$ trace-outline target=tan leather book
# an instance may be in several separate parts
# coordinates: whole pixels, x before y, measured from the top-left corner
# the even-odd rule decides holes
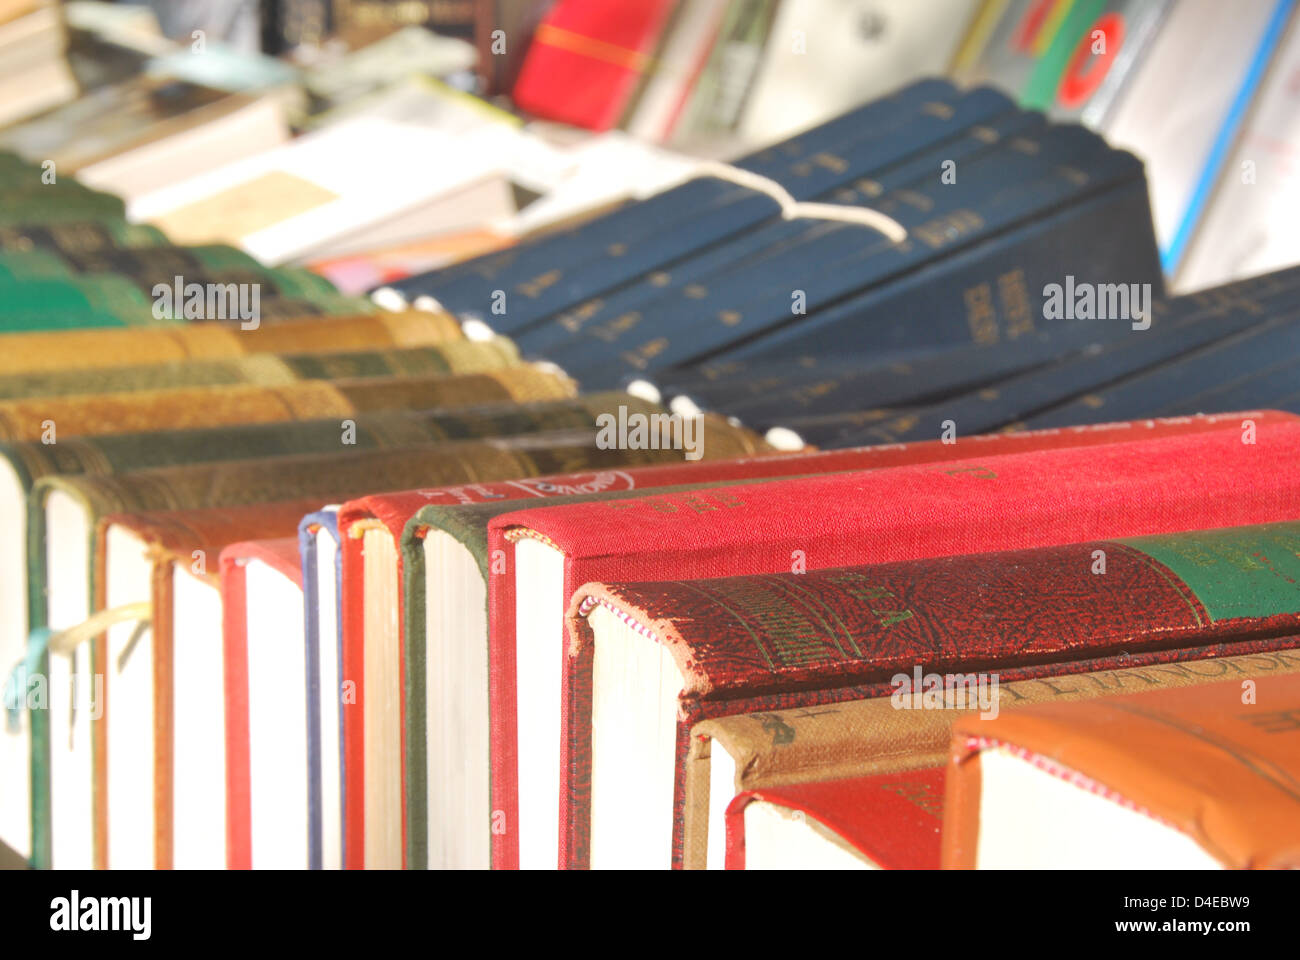
[[[412,310],[399,312],[381,311],[371,314],[311,318],[267,324],[248,330],[225,323],[196,323],[144,329],[116,328],[51,331],[5,334],[0,359],[0,374],[46,371],[83,370],[168,363],[187,359],[236,357],[262,353],[290,354],[421,346],[463,339],[458,321],[444,312]]]
[[[1291,673],[1233,679],[1197,688],[1165,689],[1075,703],[1044,703],[986,720],[965,718],[954,725],[947,779],[942,855],[945,867],[1172,868],[1300,868],[1300,675]]]
[[[576,395],[575,384],[562,374],[536,365],[522,365],[501,370],[448,376],[399,378],[381,377],[337,381],[307,380],[281,386],[239,385],[35,398],[0,402],[0,440],[12,442],[37,441],[55,445],[59,438],[202,428],[234,424],[251,424],[351,416],[377,410],[459,408],[514,402],[522,403]]]
[[[945,692],[942,709],[899,709],[891,696],[819,706],[743,714],[700,722],[693,727],[686,775],[685,868],[718,870],[724,866],[725,811],[736,795],[765,788],[942,768],[947,761],[954,723],[974,715],[976,727],[983,726],[978,705],[959,706],[952,690]],[[1231,679],[1239,685],[1241,680],[1300,673],[1300,650],[1289,649],[1120,669],[1112,669],[999,684],[997,700],[999,713],[1033,705],[1097,700],[1131,692],[1200,687]]]

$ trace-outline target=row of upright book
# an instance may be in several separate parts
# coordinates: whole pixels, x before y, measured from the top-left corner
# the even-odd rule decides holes
[[[924,80],[732,163],[701,166],[676,186],[359,295],[269,248],[266,230],[205,238],[184,233],[188,216],[229,223],[221,177],[175,186],[186,204],[138,206],[15,153],[0,156],[0,657],[6,671],[0,838],[32,867],[583,868],[1294,865],[1300,611],[1300,267],[1168,298],[1141,162],[1078,125],[1052,122],[993,89]],[[304,193],[252,157],[263,201]]]

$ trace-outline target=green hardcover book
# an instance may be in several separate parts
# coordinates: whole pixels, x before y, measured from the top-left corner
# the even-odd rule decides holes
[[[119,325],[139,325],[163,322],[153,317],[152,300],[127,278],[111,275],[96,275],[88,277],[58,277],[29,280],[16,280],[0,277],[0,330],[19,330],[24,328],[10,323],[9,318],[17,316],[39,316],[47,313],[59,318],[84,312],[102,314],[114,317]]]
[[[183,283],[179,302],[173,284],[163,297],[155,299],[151,289],[142,289],[139,283],[116,274],[92,274],[78,276],[15,280],[0,276],[0,332],[64,329],[95,326],[144,326],[169,325],[186,321],[216,321],[247,322],[255,317],[261,323],[310,316],[374,313],[377,308],[367,298],[319,292],[311,296],[260,295],[254,313],[251,290],[235,288],[233,300],[225,284],[210,289],[201,278],[191,282],[204,284],[194,289]],[[260,283],[256,274],[249,274],[249,283]]]

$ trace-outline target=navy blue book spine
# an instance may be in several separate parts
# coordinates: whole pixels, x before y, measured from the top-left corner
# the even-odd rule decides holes
[[[931,181],[888,194],[877,204],[909,228],[909,240],[897,245],[866,227],[847,225],[825,234],[839,239],[839,247],[821,239],[799,259],[747,265],[710,289],[698,306],[682,298],[659,305],[645,332],[619,338],[624,345],[606,344],[582,357],[574,347],[551,357],[587,388],[595,389],[634,372],[649,373],[726,356],[775,359],[792,354],[846,352],[861,354],[958,343],[970,338],[965,311],[929,315],[919,324],[916,297],[891,293],[917,285],[907,279],[930,264],[942,265],[927,282],[950,283],[944,264],[968,247],[1008,232],[1015,241],[1016,227],[1038,222],[1054,208],[1072,209],[1080,199],[1127,179],[1140,184],[1140,166],[1132,156],[1111,150],[1080,127],[1050,128],[1040,137],[1013,137],[1005,151],[968,160],[956,185],[943,185],[936,170]],[[764,342],[769,335],[781,341],[777,351],[737,348],[748,337]],[[658,316],[669,317],[687,333],[676,338],[656,332]],[[1052,154],[1076,158],[1079,166],[1068,169],[1050,159]],[[1054,237],[1054,243],[1069,251],[1069,237]],[[1141,212],[1149,232],[1150,225],[1143,192]],[[892,299],[886,311],[869,309]]]
[[[706,357],[711,362],[772,360],[788,354],[869,356],[912,349],[940,349],[959,344],[988,344],[1003,342],[1059,322],[1045,314],[1051,284],[1064,285],[1070,277],[1083,284],[1149,284],[1153,299],[1164,291],[1143,179],[1132,179],[1004,231],[930,264],[893,284],[846,301],[794,325]],[[1099,328],[1098,337],[1106,340],[1110,334]]]
[[[880,365],[866,365],[838,376],[823,373],[819,378],[805,372],[761,396],[747,395],[734,383],[722,384],[708,394],[708,407],[691,395],[697,406],[739,418],[743,424],[759,431],[786,424],[792,417],[818,416],[840,412],[909,406],[932,402],[981,387],[1052,364],[1060,358],[1103,347],[1097,325],[1086,320],[1023,336],[1011,341],[984,346],[967,345],[910,360],[899,359]],[[732,387],[731,399],[726,399],[725,387]]]
[[[1222,378],[1241,371],[1265,369],[1279,357],[1294,356],[1300,353],[1300,325],[1290,316],[1217,341],[1167,363],[1155,366],[1103,389],[1095,389],[1080,398],[1025,420],[1029,427],[1069,425],[1081,422],[1080,418],[1130,419],[1157,415],[1161,411],[1187,412],[1193,398],[1200,388],[1222,382]],[[1221,320],[1221,337],[1233,331]],[[1258,406],[1262,399],[1246,406]],[[1252,317],[1258,326],[1262,319]]]
[[[513,335],[558,312],[689,257],[776,216],[780,208],[769,196],[708,176],[586,224],[567,236],[545,238],[493,257],[490,262],[466,264],[458,277],[413,278],[398,287],[408,298],[428,293],[457,315],[481,320],[498,332]],[[799,199],[819,198],[960,130],[1012,109],[1009,100],[992,90],[977,90],[948,105],[947,112],[929,114],[891,104],[891,115],[866,127],[874,133],[841,156],[823,151],[795,161],[774,177]]]
[[[1300,395],[1300,358],[1293,357],[1260,371],[1250,371],[1217,388],[1197,394],[1186,400],[1172,404],[1167,409],[1179,414],[1189,411],[1211,413],[1266,408],[1296,411]]]
[[[641,234],[648,226],[661,228],[698,212],[719,194],[717,181],[693,180],[635,204],[620,208],[589,222],[497,254],[488,255],[436,271],[408,278],[392,286],[409,296],[427,293],[455,300],[458,280],[496,280],[508,268],[519,278],[547,269],[556,262],[557,244],[565,248],[565,260],[588,260],[600,255],[609,244]],[[865,131],[887,127],[916,114],[924,102],[931,101],[948,106],[960,96],[953,84],[942,80],[923,80],[775,145],[746,156],[735,165],[763,176],[778,177],[794,164],[853,141]]]
[[[939,438],[948,425],[966,435],[1011,427],[1037,428],[1195,412],[1163,405],[1171,395],[1177,400],[1187,396],[1189,363],[1198,357],[1201,371],[1242,369],[1268,348],[1286,349],[1288,341],[1273,334],[1279,324],[1268,316],[1295,303],[1297,291],[1288,284],[1257,283],[1251,291],[1249,282],[1237,288],[1238,307],[1226,307],[1227,290],[1213,305],[1200,298],[1179,298],[1155,312],[1150,330],[1132,330],[1123,340],[1002,381],[987,390],[975,391],[938,403],[876,419],[868,426],[845,430],[828,419],[807,426],[807,437],[796,421],[786,423],[809,442],[835,446],[861,443],[900,442]],[[1108,384],[1119,384],[1128,405],[1123,408],[1105,402]]]
[[[516,342],[525,355],[566,360],[569,350],[582,350],[584,341],[573,336],[580,332],[608,345],[633,328],[651,309],[676,295],[689,304],[719,276],[763,257],[784,256],[791,250],[790,244],[812,235],[819,225],[806,219],[768,223],[666,270],[658,271],[607,296],[584,302],[516,335]],[[957,136],[887,167],[855,186],[838,189],[829,200],[842,205],[857,205],[935,175],[946,161],[963,162],[972,156],[994,150],[1005,137],[1041,130],[1046,120],[1041,114],[1012,110],[1006,114],[960,132]],[[587,348],[598,356],[609,351],[594,342]],[[666,327],[662,313],[656,315],[656,327]]]

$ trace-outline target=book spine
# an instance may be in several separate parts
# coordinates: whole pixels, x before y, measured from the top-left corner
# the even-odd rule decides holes
[[[1300,349],[1300,326],[1295,322],[1300,311],[1290,311],[1271,323],[1260,323],[1258,328],[1221,341],[1207,337],[1202,349],[1147,369],[1105,388],[1088,391],[1084,396],[1060,407],[1026,419],[1026,423],[1048,426],[1076,422],[1082,417],[1109,416],[1111,411],[1138,408],[1153,411],[1190,406],[1189,384],[1213,383],[1223,376],[1224,371],[1255,371],[1265,369],[1278,357],[1294,357]],[[1280,401],[1295,389],[1294,380],[1289,388],[1271,398]],[[1233,327],[1227,324],[1224,335],[1234,332]]]
[[[412,297],[427,293],[457,314],[477,317],[512,335],[553,313],[701,251],[775,215],[776,205],[769,197],[713,178],[697,178],[679,187],[600,218],[563,235],[547,238],[428,277],[416,277],[396,286]],[[819,128],[777,160],[740,166],[776,178],[803,199],[821,196],[898,159],[1008,110],[1010,101],[989,91],[975,91],[953,106],[954,97],[935,101],[940,109],[923,113],[919,89],[910,89],[857,112],[871,136],[865,145],[855,143],[852,158],[827,152],[833,143]],[[516,295],[505,316],[494,316],[489,308],[494,287]],[[568,270],[556,269],[559,262],[579,265]]]
[[[306,515],[299,526],[299,548],[301,557],[304,604],[304,636],[306,657],[308,766],[308,869],[323,869],[324,813],[324,790],[341,788],[341,784],[324,784],[322,765],[323,733],[321,711],[321,662],[320,587],[316,536],[321,531],[334,540],[337,548],[339,540],[336,511],[329,509]],[[342,623],[339,619],[335,636],[323,638],[337,652],[339,677],[344,675],[342,659]],[[334,575],[335,598],[342,598],[342,553],[336,549]],[[347,778],[347,764],[340,730],[339,772],[343,784]],[[346,793],[340,790],[340,809],[346,817]],[[346,845],[342,849],[346,860]]]
[[[252,869],[249,698],[246,567],[238,557],[222,556],[220,573],[222,610],[224,710],[226,755],[226,835],[228,869]]]
[[[713,276],[777,249],[787,252],[791,243],[815,226],[811,221],[797,220],[765,227],[702,252],[683,263],[653,273],[625,289],[578,304],[518,335],[520,349],[543,356],[558,356],[574,364],[586,345],[588,353],[609,353],[608,344],[637,325],[644,315],[671,294],[696,301]],[[880,195],[933,175],[948,160],[958,162],[989,150],[1002,139],[1043,127],[1043,116],[1019,111],[1010,111],[964,131],[942,143],[872,173],[871,177],[834,192],[831,200],[846,205],[869,203]]]
[[[657,371],[710,359],[825,351],[832,336],[838,348],[864,353],[893,349],[919,349],[971,339],[966,310],[929,315],[924,326],[898,319],[920,316],[917,305],[889,281],[902,277],[904,291],[931,290],[916,284],[916,273],[930,265],[929,278],[944,274],[943,291],[956,289],[946,278],[948,259],[973,247],[988,257],[991,239],[1003,234],[1002,245],[1017,241],[1019,229],[1036,227],[1056,244],[1073,235],[1078,207],[1086,199],[1128,181],[1130,194],[1114,205],[1135,221],[1139,241],[1149,222],[1139,164],[1130,155],[1110,151],[1080,128],[1067,127],[1015,138],[1008,149],[977,156],[963,164],[957,184],[942,184],[934,175],[872,203],[907,227],[910,239],[899,245],[858,226],[820,227],[838,240],[810,246],[806,258],[783,257],[779,264],[760,261],[708,285],[706,298],[663,302],[658,307],[668,315],[689,319],[690,336],[675,338],[663,331],[631,329],[590,357],[580,359],[566,350],[553,358],[586,384],[603,385],[603,379]],[[1158,270],[1142,271],[1141,259],[1122,272],[1161,290]],[[1040,258],[1044,268],[1059,269],[1059,255]],[[1059,234],[1052,235],[1040,219],[1046,215]],[[792,274],[790,262],[803,264]],[[933,329],[943,319],[947,328]]]
[[[1108,290],[1122,280],[1124,293],[1134,290],[1151,298],[1163,294],[1163,282],[1152,249],[1153,235],[1144,182],[1139,178],[1096,192],[1041,218],[983,238],[969,249],[957,251],[899,281],[849,299],[791,325],[713,354],[711,362],[769,362],[794,350],[817,356],[840,356],[847,350],[860,355],[933,350],[936,345],[991,345],[1011,341],[1058,323],[1046,309],[1053,286],[1075,283]],[[1125,315],[1097,324],[1097,339],[1112,339],[1128,329],[1134,318]],[[1110,232],[1118,221],[1125,229],[1114,235]],[[1070,264],[1070,275],[1062,274],[1061,263]],[[925,317],[925,324],[910,322],[911,317]],[[988,216],[982,207],[974,207],[981,217]]]
[[[1132,384],[1143,384],[1165,373],[1181,372],[1190,359],[1180,356],[1231,333],[1263,324],[1262,317],[1247,312],[1211,317],[1140,337],[1136,343],[1119,343],[999,382],[994,389],[971,392],[930,406],[903,411],[868,425],[857,425],[846,430],[849,417],[830,417],[805,429],[797,423],[791,425],[802,439],[831,446],[904,441],[943,435],[946,426],[978,434],[1000,428],[1011,429],[1073,425],[1096,420],[1103,403],[1094,386],[1139,370]],[[1167,414],[1158,382],[1151,389],[1132,391],[1142,394],[1136,406],[1148,413]],[[1065,408],[1091,412],[1081,416],[1043,417],[1042,423],[1034,413],[1083,396]],[[1179,386],[1170,388],[1177,404],[1198,412],[1204,408],[1186,402],[1185,378],[1179,377]],[[1300,343],[1300,336],[1290,336],[1290,349]]]

